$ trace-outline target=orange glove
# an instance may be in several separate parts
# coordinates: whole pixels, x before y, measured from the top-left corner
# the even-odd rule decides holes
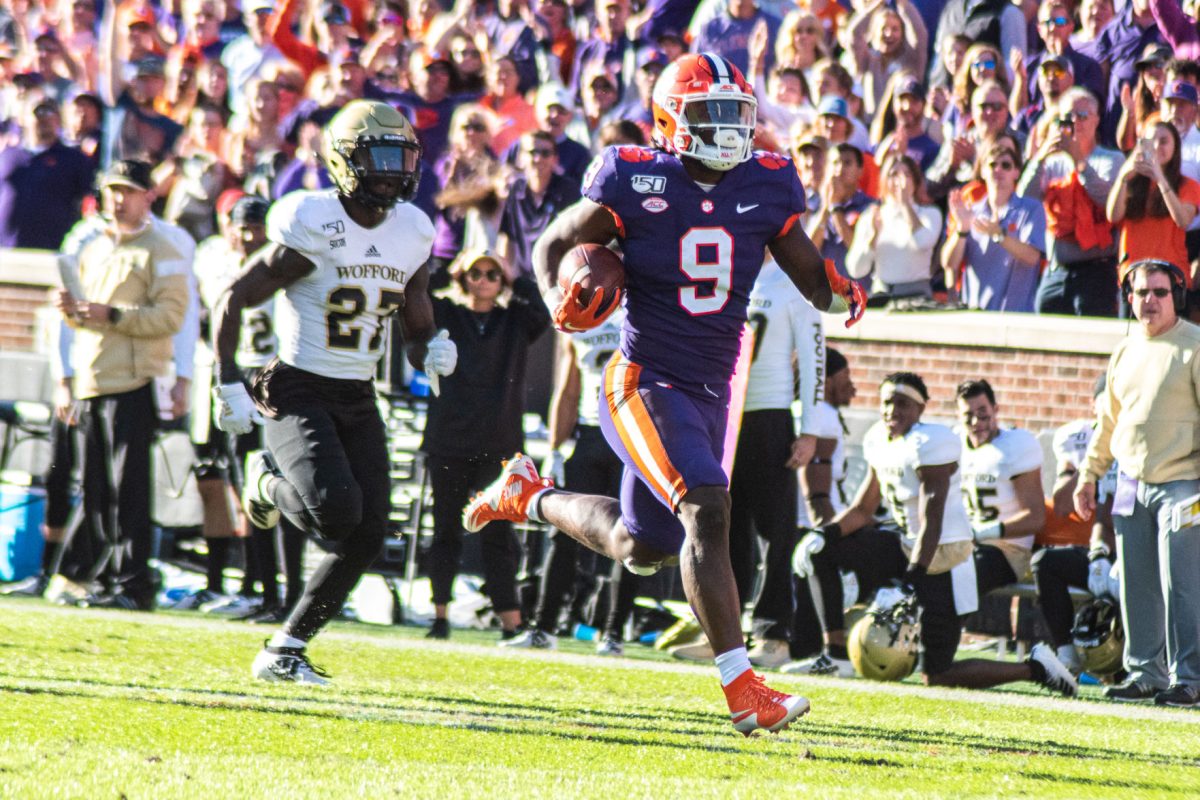
[[[831,259],[824,259],[826,277],[834,294],[842,298],[848,306],[850,317],[845,324],[848,329],[862,318],[865,313],[867,298],[867,293],[859,283],[846,278],[840,275]]]
[[[604,287],[598,287],[594,290],[592,300],[588,306],[584,307],[578,298],[583,288],[576,282],[567,294],[563,295],[556,308],[553,317],[554,325],[558,330],[569,333],[590,330],[600,325],[612,312],[619,305],[621,293],[620,289],[616,290],[614,299],[608,306],[608,310],[601,314],[600,309],[605,306]]]

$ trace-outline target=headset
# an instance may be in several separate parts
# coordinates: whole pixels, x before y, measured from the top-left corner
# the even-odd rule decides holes
[[[1121,290],[1132,307],[1133,300],[1132,279],[1133,273],[1140,269],[1149,267],[1165,272],[1171,277],[1172,285],[1172,295],[1175,312],[1178,317],[1183,318],[1187,311],[1187,283],[1183,271],[1176,265],[1170,262],[1158,259],[1141,259],[1130,264],[1126,270],[1121,282]]]

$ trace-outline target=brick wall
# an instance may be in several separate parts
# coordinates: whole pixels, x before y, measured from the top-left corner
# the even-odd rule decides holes
[[[859,340],[845,341],[831,340],[831,344],[848,357],[858,393],[852,407],[870,410],[878,407],[878,387],[886,375],[900,369],[917,372],[926,382],[932,400],[926,414],[939,417],[955,417],[954,389],[964,379],[985,378],[993,385],[1004,423],[1038,432],[1089,414],[1094,381],[1107,365],[1107,356],[1076,353],[1044,352],[1011,349],[941,345],[924,343]]]
[[[995,389],[1003,423],[1041,432],[1089,414],[1094,381],[1106,368],[1110,353],[1130,328],[1126,321],[1004,313],[970,312],[909,313],[870,311],[858,325],[846,330],[844,320],[827,316],[825,328],[831,344],[848,356],[858,392],[852,407],[864,416],[877,414],[879,385],[887,374],[901,370],[918,372],[927,384],[931,399],[925,415],[940,421],[957,418],[953,390],[962,380],[986,378]]]
[[[47,287],[0,283],[0,350],[9,351],[28,352],[34,349],[35,317],[36,310],[48,302],[48,292]]]

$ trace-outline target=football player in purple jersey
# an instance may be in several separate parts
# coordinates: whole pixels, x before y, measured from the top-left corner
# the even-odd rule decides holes
[[[807,699],[770,690],[750,666],[741,629],[739,601],[729,556],[730,495],[721,462],[733,374],[751,290],[768,249],[791,280],[818,309],[850,314],[850,325],[864,313],[863,289],[830,271],[797,220],[805,210],[805,192],[790,158],[751,150],[757,108],[752,90],[736,67],[713,54],[685,54],[667,67],[653,91],[654,148],[612,147],[596,159],[584,179],[583,199],[559,216],[534,246],[534,267],[558,328],[583,331],[600,323],[603,290],[584,308],[577,284],[564,297],[556,281],[559,262],[576,244],[620,242],[625,259],[625,316],[620,348],[606,367],[601,400],[601,429],[625,465],[620,500],[558,491],[520,453],[507,463],[499,479],[464,509],[464,527],[475,531],[493,519],[546,521],[596,551],[620,561],[639,575],[652,573],[670,559],[679,559],[686,593],[712,646],[735,728],[747,735],[758,729],[777,732],[810,709]]]

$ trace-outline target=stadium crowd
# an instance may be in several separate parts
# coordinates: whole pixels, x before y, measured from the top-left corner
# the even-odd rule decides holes
[[[758,101],[755,147],[791,155],[808,195],[803,225],[822,255],[843,275],[869,283],[872,305],[1138,317],[1138,304],[1162,287],[1135,283],[1128,266],[1150,258],[1174,268],[1180,315],[1200,317],[1194,266],[1200,261],[1200,8],[1190,0],[4,0],[0,2],[0,255],[4,248],[39,248],[78,257],[97,236],[108,236],[103,221],[161,226],[163,262],[173,280],[150,287],[165,316],[134,335],[157,337],[155,368],[174,356],[179,384],[171,393],[173,417],[186,414],[191,355],[228,276],[211,268],[231,254],[237,266],[263,241],[269,205],[297,190],[334,185],[323,159],[322,130],[355,98],[383,101],[415,128],[421,147],[419,185],[411,202],[433,222],[429,268],[437,328],[449,328],[464,362],[487,381],[443,377],[446,392],[432,400],[423,450],[456,474],[454,484],[433,484],[458,509],[469,491],[489,482],[488,465],[520,446],[519,411],[535,411],[547,419],[553,450],[543,470],[568,486],[613,493],[611,453],[604,451],[588,401],[597,391],[595,367],[613,350],[613,331],[591,341],[545,333],[547,317],[533,285],[533,244],[553,219],[579,198],[587,166],[608,145],[646,145],[654,128],[655,79],[681,52],[715,52],[745,73]],[[936,606],[933,572],[951,575],[969,557],[981,596],[1032,576],[1056,660],[1115,680],[1110,696],[1130,700],[1169,697],[1173,705],[1200,705],[1195,590],[1137,592],[1140,624],[1154,626],[1114,665],[1112,608],[1091,608],[1089,623],[1109,631],[1087,656],[1072,637],[1070,585],[1115,604],[1130,592],[1105,506],[1104,463],[1088,458],[1089,421],[1060,431],[1056,491],[1045,499],[1027,434],[1000,427],[988,376],[965,375],[958,395],[965,542],[946,541],[943,569],[912,577],[869,537],[881,487],[839,498],[846,448],[838,410],[854,396],[847,359],[833,350],[806,353],[799,333],[775,366],[788,373],[796,353],[825,399],[805,403],[795,450],[789,402],[748,406],[744,436],[770,438],[782,412],[793,515],[781,524],[752,509],[734,526],[738,588],[754,619],[752,663],[797,672],[852,675],[843,575],[856,574],[864,603],[891,579],[916,580],[922,605]],[[299,601],[301,533],[281,531],[288,595],[278,596],[274,520],[237,519],[225,487],[241,483],[241,460],[252,444],[202,453],[209,586],[185,603],[277,622]],[[492,529],[485,543],[488,588],[511,646],[552,647],[579,586],[599,574],[606,591],[602,611],[589,616],[601,631],[601,653],[621,653],[636,591],[669,592],[668,582],[582,559],[564,536],[547,553],[536,607],[524,625],[516,579],[518,545],[510,529]],[[147,532],[123,531],[133,539],[132,562],[95,568],[107,556],[104,529],[66,536],[62,494],[48,517],[46,561],[36,591],[95,605],[151,609],[155,601],[144,567]],[[1037,660],[1001,674],[980,660],[961,661],[950,678],[937,620],[925,620],[926,646],[940,646],[929,681],[976,686],[1031,679],[1062,690]],[[459,563],[458,512],[439,515],[428,568],[436,578],[432,637],[446,638],[445,610]],[[80,395],[71,357],[62,356],[56,399],[57,487],[70,469],[71,410]],[[971,452],[1006,436],[1017,443],[996,458],[1004,462],[1008,511],[987,503],[995,487],[972,482]],[[99,383],[85,398],[138,394],[135,406],[114,399],[109,435],[154,418],[144,387]],[[150,322],[123,318],[116,301],[59,307],[86,329],[90,323],[130,330]],[[262,601],[228,604],[222,578],[232,541],[247,542],[245,594]],[[88,497],[88,463],[115,457],[102,441],[83,443],[84,493],[90,517],[130,508],[126,499]],[[1102,484],[1095,530],[1075,513],[1070,500],[1079,473]],[[909,372],[889,380],[897,405],[924,406],[925,385]],[[149,464],[125,462],[115,482],[144,485]],[[712,658],[702,639],[678,649],[681,657]],[[262,315],[258,344],[270,348],[271,314]],[[1138,580],[1153,584],[1158,573],[1141,555]],[[768,541],[759,580],[754,529]],[[87,582],[103,577],[111,591],[97,598]],[[576,438],[570,461],[557,448]]]

